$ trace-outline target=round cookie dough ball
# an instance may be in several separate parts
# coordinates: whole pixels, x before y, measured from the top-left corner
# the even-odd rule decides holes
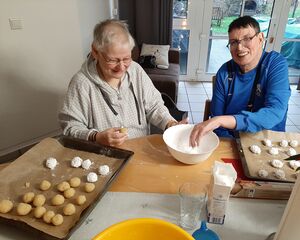
[[[63,192],[66,190],[70,188],[70,184],[66,181],[64,181],[59,184],[57,186],[58,191]]]
[[[80,187],[81,181],[79,177],[74,177],[70,179],[70,186],[74,188],[78,187],[79,185]]]
[[[28,192],[24,194],[23,197],[23,202],[26,203],[30,203],[34,200],[35,194],[32,192]]]
[[[84,188],[87,193],[89,193],[93,191],[94,191],[95,187],[95,184],[91,183],[86,183]]]
[[[56,226],[61,225],[63,222],[63,216],[60,214],[56,214],[51,220],[52,224]]]
[[[272,141],[269,139],[264,139],[263,142],[264,145],[268,147],[272,147]]]
[[[17,206],[17,214],[21,216],[25,216],[25,215],[29,214],[32,208],[33,207],[29,204],[25,203],[19,203]]]
[[[268,172],[266,170],[262,169],[261,168],[258,172],[258,176],[264,178],[266,178],[268,176]]]
[[[261,148],[259,146],[255,145],[251,145],[250,147],[250,151],[255,154],[260,154],[261,152]]]
[[[282,141],[281,139],[280,146],[283,147],[287,147],[288,145],[288,141],[284,139]]]
[[[292,156],[297,154],[296,150],[293,148],[289,148],[287,151],[287,155]]]
[[[98,177],[96,173],[92,172],[88,173],[87,177],[87,181],[90,182],[97,182],[98,181]]]
[[[76,199],[76,204],[81,205],[82,205],[86,202],[86,198],[85,195],[79,195]]]
[[[50,210],[46,212],[43,216],[43,221],[47,223],[50,223],[52,219],[55,215],[54,211]]]
[[[89,169],[92,164],[91,160],[89,159],[87,159],[83,161],[82,164],[82,168],[86,169],[84,170],[89,170]]]
[[[75,195],[75,191],[74,188],[70,188],[64,191],[64,197],[68,199],[74,196]]]
[[[101,165],[98,170],[99,174],[103,176],[105,176],[109,174],[110,169],[108,165]]]
[[[279,149],[275,147],[271,147],[273,148],[269,149],[269,153],[272,155],[278,155],[279,153]]]
[[[13,206],[13,205],[12,201],[8,200],[4,199],[6,200],[1,200],[0,203],[0,213],[7,213],[12,210]]]
[[[40,190],[44,191],[48,190],[51,186],[51,183],[49,181],[45,180],[43,180],[40,184]]]
[[[76,208],[74,204],[70,203],[68,203],[63,209],[63,211],[64,215],[68,216],[72,215],[76,212]]]
[[[54,170],[58,163],[56,159],[52,157],[48,157],[50,158],[47,158],[46,163],[46,167],[52,170]]]
[[[291,140],[290,142],[290,146],[294,148],[298,146],[298,141],[296,140]]]
[[[285,179],[285,172],[283,170],[279,169],[278,169],[274,171],[274,176],[278,179],[283,180],[281,179]]]
[[[60,195],[62,194],[58,194],[54,196],[51,201],[54,206],[62,205],[63,204],[65,200],[64,196]]]
[[[284,164],[281,160],[275,159],[274,158],[271,162],[271,165],[275,168],[282,168]]]
[[[289,160],[289,165],[292,169],[296,170],[299,166],[300,168],[300,161],[296,160],[292,160],[290,162]]]
[[[46,210],[46,208],[42,206],[39,206],[35,208],[34,211],[34,217],[36,218],[40,218],[45,214]]]
[[[33,202],[33,204],[35,207],[42,206],[45,204],[46,199],[44,195],[43,194],[39,194],[35,196]]]
[[[82,161],[83,161],[80,157],[76,156],[78,157],[74,157],[71,161],[71,165],[72,167],[77,168],[81,166],[82,165]]]

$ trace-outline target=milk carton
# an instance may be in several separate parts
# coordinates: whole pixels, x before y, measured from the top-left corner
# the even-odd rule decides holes
[[[208,222],[218,224],[224,224],[225,216],[231,190],[235,183],[236,177],[237,179],[237,174],[234,168],[231,163],[216,162],[213,168],[213,172],[210,186],[208,196],[208,202],[207,206],[208,214]]]

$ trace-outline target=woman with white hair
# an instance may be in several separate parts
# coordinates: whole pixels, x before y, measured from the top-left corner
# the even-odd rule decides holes
[[[131,52],[134,46],[134,40],[128,31],[127,24],[118,20],[111,19],[98,23],[94,29],[94,39],[92,45],[92,52],[82,66],[79,72],[74,75],[70,83],[63,107],[59,114],[59,120],[62,127],[64,135],[72,136],[77,138],[84,139],[106,145],[115,146],[119,146],[128,138],[134,138],[144,136],[149,134],[149,122],[163,130],[178,123],[169,113],[168,109],[164,105],[161,95],[140,65],[132,61],[131,56]],[[125,132],[121,130],[123,126],[128,130]]]

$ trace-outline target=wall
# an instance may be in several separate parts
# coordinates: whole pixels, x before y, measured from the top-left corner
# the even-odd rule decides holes
[[[57,119],[57,114],[60,107],[69,82],[72,76],[80,67],[88,52],[92,36],[90,32],[96,22],[109,17],[109,0],[28,0],[24,1],[16,0],[1,0],[0,15],[0,146],[0,156],[19,148],[35,142],[47,136],[52,136],[61,132]],[[10,30],[9,18],[22,19],[23,30]]]

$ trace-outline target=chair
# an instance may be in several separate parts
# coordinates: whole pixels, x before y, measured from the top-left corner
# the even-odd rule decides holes
[[[211,99],[207,99],[205,103],[203,118],[203,121],[205,121],[209,119],[211,114],[210,110],[211,106]],[[213,87],[212,88],[214,92],[214,87],[216,79],[216,76],[213,76],[212,79],[212,85]]]

